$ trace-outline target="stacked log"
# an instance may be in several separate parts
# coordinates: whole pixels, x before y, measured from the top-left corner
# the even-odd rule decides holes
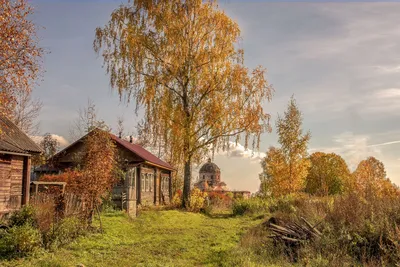
[[[272,234],[268,236],[276,241],[281,241],[288,245],[299,245],[304,242],[307,241],[318,239],[322,236],[321,232],[314,226],[308,222],[305,218],[301,217],[299,222],[287,222],[279,221],[274,218],[272,218],[268,221],[267,226],[269,230]]]

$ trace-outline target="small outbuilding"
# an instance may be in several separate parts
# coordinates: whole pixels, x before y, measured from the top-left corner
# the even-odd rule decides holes
[[[0,115],[0,217],[5,214],[18,209],[23,205],[29,203],[30,174],[31,164],[31,156],[42,152],[41,148],[29,137],[10,120],[4,116]]]

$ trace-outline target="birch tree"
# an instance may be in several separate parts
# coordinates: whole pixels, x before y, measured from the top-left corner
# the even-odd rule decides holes
[[[16,103],[16,94],[22,91],[30,92],[36,81],[40,72],[41,62],[41,58],[43,54],[43,49],[38,46],[37,28],[30,18],[33,13],[32,7],[28,4],[26,0],[17,0],[13,1],[5,0],[0,0],[0,93],[0,115],[11,115]]]
[[[38,118],[43,105],[40,99],[36,99],[32,98],[31,92],[22,90],[16,93],[15,102],[15,106],[11,115],[10,113],[10,118],[18,127],[20,129],[29,135],[37,135],[39,132],[39,123]]]
[[[144,111],[144,132],[164,145],[166,151],[170,151],[176,161],[184,162],[183,206],[187,207],[189,203],[192,164],[197,162],[212,149],[215,151],[227,148],[230,140],[238,142],[243,138],[245,146],[259,147],[261,133],[269,130],[269,116],[264,109],[266,100],[271,100],[272,90],[265,77],[266,70],[261,66],[251,70],[244,65],[244,51],[239,49],[240,31],[239,25],[224,13],[218,6],[216,1],[184,0],[159,1],[153,0],[137,0],[121,6],[112,13],[110,21],[103,27],[97,28],[94,43],[94,50],[103,57],[104,65],[109,76],[111,85],[125,101],[134,100],[137,112],[141,107]]]
[[[267,185],[263,187],[268,189],[273,196],[279,196],[297,192],[304,189],[305,181],[310,163],[307,153],[307,146],[311,136],[310,132],[303,134],[302,125],[302,115],[296,104],[296,100],[292,97],[285,112],[283,117],[279,116],[276,124],[279,144],[281,145],[280,148],[271,147],[267,152],[267,156],[262,162],[263,172],[261,175]]]

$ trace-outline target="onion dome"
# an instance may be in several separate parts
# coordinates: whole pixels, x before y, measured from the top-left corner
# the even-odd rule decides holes
[[[220,172],[220,168],[214,163],[212,163],[210,158],[209,158],[207,163],[206,163],[201,167],[199,172],[202,173],[218,173]]]

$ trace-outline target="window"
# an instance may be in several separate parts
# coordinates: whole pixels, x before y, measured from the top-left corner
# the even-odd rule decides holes
[[[136,168],[131,168],[133,169],[129,169],[126,174],[126,184],[129,186],[135,187],[136,183]]]
[[[141,191],[144,192],[153,192],[154,186],[154,174],[148,173],[143,173],[141,176]]]
[[[169,191],[169,178],[165,176],[164,175],[161,179],[161,190],[166,193],[167,192]]]
[[[141,174],[141,191],[144,192],[145,192],[145,174]]]
[[[149,178],[149,192],[152,192],[153,191],[153,187],[154,181],[153,174],[148,174]]]

